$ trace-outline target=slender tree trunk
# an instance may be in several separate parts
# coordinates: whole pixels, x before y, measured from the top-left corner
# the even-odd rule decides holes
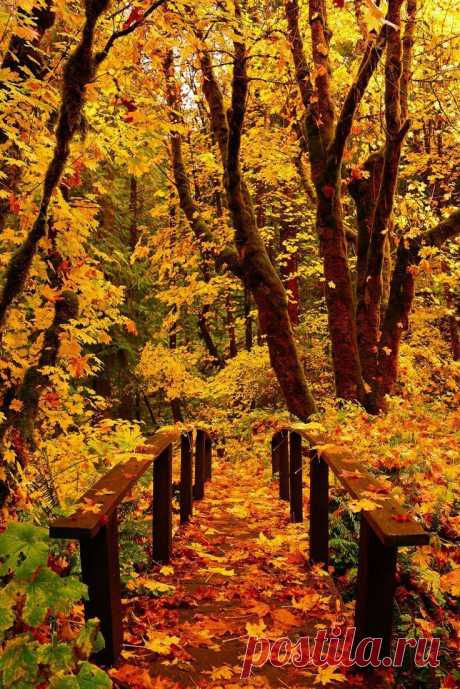
[[[208,324],[208,320],[209,306],[205,305],[201,310],[198,320],[199,331],[208,352],[211,357],[213,364],[220,369],[224,367],[225,363],[221,357],[211,335]]]
[[[182,412],[182,406],[180,398],[175,398],[170,401],[171,412],[175,423],[183,422],[184,420]],[[176,349],[177,345],[177,336],[175,326],[173,328],[170,332],[169,339],[169,346],[171,350]]]
[[[226,298],[226,322],[227,330],[229,341],[229,357],[232,358],[236,357],[238,352],[235,329],[235,322],[231,299],[228,295]]]
[[[75,294],[69,291],[64,291],[56,302],[53,321],[45,332],[43,343],[38,362],[27,369],[22,383],[5,395],[2,412],[6,418],[0,426],[0,446],[3,446],[6,434],[9,434],[12,447],[15,451],[18,465],[22,468],[26,466],[29,456],[35,449],[34,427],[39,408],[39,402],[42,393],[50,381],[49,374],[42,372],[48,368],[56,365],[60,343],[60,337],[66,324],[78,316],[78,300]],[[3,505],[9,494],[13,482],[17,481],[17,476],[11,475],[11,466],[2,461],[7,477],[6,481],[0,481],[0,506]],[[16,405],[12,406],[12,400],[16,400]]]
[[[245,347],[247,351],[251,351],[253,344],[253,324],[251,314],[251,295],[248,289],[244,286],[244,307],[245,329]]]
[[[37,6],[31,11],[30,18],[33,22],[34,38],[30,41],[18,35],[13,35],[10,40],[8,48],[2,63],[2,69],[8,69],[15,74],[22,80],[27,78],[29,72],[37,78],[41,78],[43,71],[43,56],[39,48],[44,35],[54,24],[55,16],[51,8],[51,1],[47,0],[44,6]],[[9,199],[16,194],[22,175],[20,165],[8,164],[3,167],[2,172],[7,176],[1,180],[1,186],[11,195],[6,198],[0,197],[0,232],[3,231],[10,206]],[[21,156],[20,148],[11,143],[8,152],[8,157],[20,160]],[[0,147],[4,147],[8,140],[6,132],[0,129]],[[18,12],[25,17],[29,18],[29,14],[20,8]],[[0,88],[4,88],[4,85],[0,84]]]
[[[297,229],[293,222],[285,219],[282,210],[280,236],[282,251],[286,255],[283,259],[280,271],[281,273],[284,286],[288,293],[288,312],[291,324],[295,327],[299,325],[300,319],[300,294],[298,274],[298,259],[297,250],[292,252],[290,244],[295,238],[297,233]]]
[[[130,246],[132,252],[136,247],[138,239],[138,187],[136,178],[133,174],[130,178],[130,200],[129,207],[131,219],[129,231],[130,235]]]
[[[420,249],[424,246],[433,246],[440,247],[448,240],[460,234],[460,211],[455,211],[446,219],[440,222],[436,227],[415,239],[400,239],[391,285],[388,305],[382,327],[382,332],[379,343],[378,360],[378,373],[372,392],[371,407],[377,410],[384,409],[385,405],[384,399],[386,394],[391,394],[397,379],[399,360],[399,352],[402,335],[408,326],[408,321],[414,295],[414,274],[413,267],[420,262]]]
[[[403,56],[400,30],[391,26],[388,32],[386,65],[385,70],[385,100],[386,142],[384,150],[382,177],[374,212],[374,217],[368,250],[366,271],[357,305],[356,317],[358,329],[358,342],[363,375],[367,385],[367,391],[377,384],[381,314],[383,291],[383,274],[385,246],[395,195],[402,144],[408,129],[408,120],[402,122],[401,97],[401,83]],[[389,5],[389,19],[392,24],[399,27],[401,20],[401,7],[404,0],[392,0]],[[366,403],[367,408],[371,411],[377,411],[373,406],[374,395],[371,393]]]

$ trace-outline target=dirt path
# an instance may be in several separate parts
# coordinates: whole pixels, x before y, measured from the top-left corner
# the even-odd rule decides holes
[[[248,687],[305,687],[318,686],[363,687],[362,678],[347,679],[337,670],[338,682],[328,680],[328,675],[317,668],[296,669],[291,664],[277,668],[268,663],[254,670],[248,679],[240,679],[248,635],[272,639],[288,637],[295,643],[300,636],[314,637],[319,627],[331,627],[350,623],[350,606],[344,606],[329,576],[319,569],[311,570],[304,559],[307,548],[307,526],[289,524],[288,506],[277,498],[277,485],[270,480],[269,471],[247,458],[240,461],[222,461],[215,467],[213,480],[206,485],[206,499],[194,503],[194,517],[190,524],[179,529],[174,540],[174,556],[170,567],[154,569],[138,582],[148,585],[158,597],[138,595],[125,601],[125,656],[113,675],[119,685],[145,689],[195,687],[210,689]]]

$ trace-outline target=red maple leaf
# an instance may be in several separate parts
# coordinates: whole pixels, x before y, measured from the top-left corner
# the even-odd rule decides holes
[[[139,21],[143,16],[143,10],[140,8],[136,8],[136,7],[132,9],[130,14],[127,19],[124,23],[123,26],[123,30],[127,29],[128,28],[134,23]]]

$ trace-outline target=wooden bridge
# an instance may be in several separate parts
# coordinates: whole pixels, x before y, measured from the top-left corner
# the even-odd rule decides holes
[[[187,430],[168,429],[156,433],[145,446],[136,449],[137,456],[113,468],[94,485],[80,500],[80,505],[99,503],[99,512],[79,510],[74,515],[51,522],[50,535],[55,538],[76,539],[80,542],[82,577],[88,588],[89,598],[85,605],[86,618],[100,618],[106,648],[97,657],[98,662],[111,666],[118,660],[123,644],[123,624],[118,546],[118,507],[147,469],[153,468],[153,563],[169,563],[172,557],[173,447],[180,445],[180,523],[186,525],[193,511],[193,501],[203,499],[206,482],[211,479],[213,455],[211,434],[203,429]],[[382,493],[381,485],[344,449],[326,445],[317,451],[317,438],[290,428],[281,428],[273,436],[271,442],[271,463],[273,476],[279,477],[279,499],[289,503],[291,522],[303,522],[303,473],[308,469],[310,480],[309,511],[309,552],[307,557],[311,564],[320,563],[326,568],[329,558],[329,471],[335,475],[352,499],[360,499],[368,495]],[[428,544],[429,535],[388,496],[382,495],[381,507],[361,513],[357,594],[355,606],[356,643],[366,637],[383,638],[382,651],[387,655],[390,651],[398,547]]]

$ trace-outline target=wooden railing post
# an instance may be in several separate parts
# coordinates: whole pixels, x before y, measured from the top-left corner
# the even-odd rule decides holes
[[[153,561],[165,564],[169,563],[172,550],[172,445],[170,444],[163,451],[153,463]]]
[[[279,495],[280,499],[288,501],[290,496],[289,475],[289,431],[281,431],[280,435],[279,452]]]
[[[193,434],[189,431],[181,434],[181,451],[180,480],[180,524],[187,523],[193,511],[193,471],[192,458]]]
[[[329,556],[329,548],[328,544],[329,540],[329,516],[328,512],[329,496],[329,475],[328,465],[319,456],[314,449],[310,453],[310,547],[309,552],[311,561],[317,563],[323,563],[327,567]]]
[[[290,514],[291,522],[297,523],[303,521],[302,468],[302,439],[300,434],[296,432],[290,432],[290,439]]]
[[[212,476],[212,441],[209,433],[205,433],[205,481],[211,480]]]
[[[367,522],[365,515],[361,513],[357,595],[355,613],[355,624],[356,628],[355,645],[364,637],[382,638],[382,646],[381,657],[390,655],[391,649],[393,609],[393,603],[396,581],[397,547],[383,545]]]
[[[82,580],[88,587],[88,594],[89,598],[85,603],[85,618],[90,619],[96,617],[100,620],[100,629],[105,641],[105,648],[95,655],[95,661],[107,664],[113,664],[117,659],[121,651],[123,638],[120,574],[118,551],[118,535],[117,510],[115,510],[106,525],[102,526],[94,538],[80,539],[80,551],[82,575]]]
[[[198,500],[202,499],[204,496],[205,468],[205,434],[203,430],[197,430],[195,444],[195,471],[193,497]]]
[[[271,443],[271,456],[272,472],[272,476],[279,473],[280,469],[280,453],[279,448],[281,441],[281,433],[277,432],[272,436]]]

